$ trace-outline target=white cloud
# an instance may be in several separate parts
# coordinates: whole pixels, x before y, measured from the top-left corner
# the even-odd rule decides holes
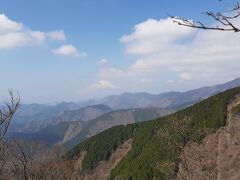
[[[180,72],[179,77],[183,80],[192,80],[192,79],[191,75],[185,72],[181,73]]]
[[[138,24],[134,27],[134,32],[128,35],[124,35],[121,39],[121,43],[122,42],[127,45],[127,52],[131,54],[135,54],[139,55],[150,54],[159,51],[160,49],[164,49],[167,44],[171,44],[172,43],[177,44],[177,40],[181,40],[183,38],[188,36],[194,32],[194,30],[185,27],[181,28],[172,23],[173,22],[169,19],[162,19],[158,21],[154,19],[150,19],[142,23]]]
[[[108,60],[104,58],[102,59],[99,61],[98,60],[98,64],[104,64],[108,63]]]
[[[29,42],[32,42],[30,41],[35,40],[35,43],[40,43],[40,44],[45,42],[47,37],[46,38],[46,34],[44,32],[36,31],[32,31],[28,32],[29,34]]]
[[[60,56],[64,56],[77,57],[75,58],[81,57],[85,57],[87,54],[83,52],[84,53],[80,53],[77,49],[77,48],[72,45],[63,45],[58,48],[51,51],[53,52],[53,53]]]
[[[9,33],[2,35],[0,33],[0,49],[6,49],[15,47],[23,45],[26,43],[26,37],[25,37],[20,33]]]
[[[47,32],[35,31],[28,28],[21,23],[13,21],[14,20],[9,19],[6,15],[2,14],[0,14],[0,49],[10,49],[18,47],[20,47],[28,45],[37,45],[46,43],[49,40],[61,40],[65,39],[65,36],[63,31],[57,31]]]
[[[9,19],[8,18],[6,15],[2,14],[0,14],[0,33],[5,33],[15,31],[13,32],[20,31],[23,29],[23,25],[20,23],[15,22]]]
[[[105,80],[101,80],[96,83],[92,85],[91,86],[90,88],[94,90],[103,89],[114,89],[119,88],[117,86],[108,81]]]
[[[55,40],[62,41],[66,40],[66,37],[64,31],[60,30],[61,31],[52,31],[47,33],[47,35],[50,39]]]
[[[238,77],[240,72],[240,65],[239,61],[240,57],[240,33],[196,30],[191,28],[183,27],[173,23],[170,19],[165,19],[159,20],[150,19],[135,26],[132,33],[125,35],[121,38],[121,42],[126,46],[126,52],[136,58],[134,63],[125,68],[118,68],[114,67],[101,69],[98,75],[98,78],[110,79],[113,82],[118,82],[123,88],[126,78],[129,82],[138,82],[147,76],[149,78],[162,83],[165,81],[165,85],[176,84],[176,87],[190,88],[198,86],[223,82]],[[127,87],[131,86],[131,83],[127,83]],[[168,83],[167,79],[172,79]],[[160,86],[165,88],[163,84],[158,86]],[[137,84],[133,84],[134,86],[138,86]]]

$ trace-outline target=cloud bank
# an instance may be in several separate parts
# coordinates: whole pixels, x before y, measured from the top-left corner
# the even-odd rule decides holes
[[[0,14],[0,50],[3,49],[13,49],[13,48],[26,46],[37,45],[46,43],[49,41],[62,41],[66,39],[66,37],[63,30],[56,30],[49,32],[45,32],[32,30],[28,28],[21,23],[11,20],[4,14]]]
[[[46,44],[50,42],[62,42],[67,40],[66,36],[63,30],[55,30],[48,32],[44,32],[40,31],[32,30],[24,25],[24,24],[14,21],[10,19],[4,14],[0,14],[0,50],[5,49],[13,49],[19,47],[30,46],[41,45]],[[63,45],[58,48],[51,51],[53,52],[53,53],[60,56],[77,57],[82,57],[86,56],[86,53],[79,52],[75,46],[71,45]]]
[[[139,24],[135,25],[132,32],[121,37],[120,41],[125,47],[126,53],[136,59],[129,67],[118,69],[120,68],[113,67],[101,69],[98,74],[98,78],[109,80],[113,82],[118,82],[120,87],[125,87],[124,79],[133,83],[128,83],[128,87],[134,86],[142,88],[137,82],[141,79],[151,79],[151,81],[140,81],[142,82],[156,84],[156,82],[162,82],[157,86],[173,86],[173,85],[192,88],[191,85],[195,87],[207,84],[213,84],[230,80],[240,75],[240,65],[239,61],[240,57],[240,33],[209,31],[203,31],[181,26],[173,23],[170,18],[158,20],[150,19]]]

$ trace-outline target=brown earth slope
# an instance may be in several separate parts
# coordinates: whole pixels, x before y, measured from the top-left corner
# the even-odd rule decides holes
[[[81,173],[82,163],[82,162],[87,152],[83,152],[79,157],[77,161],[75,162],[74,167],[74,171],[73,176],[78,178],[73,178],[71,179],[88,180],[107,180],[107,179],[111,172],[118,164],[127,154],[131,149],[132,145],[132,139],[130,139],[125,142],[119,147],[115,150],[107,161],[101,161],[97,167],[93,170],[89,172],[82,175],[79,174],[80,171]]]
[[[207,135],[200,144],[196,143],[190,143],[186,145],[181,156],[179,167],[178,179],[197,180],[227,180],[240,180],[240,114],[235,114],[232,109],[240,105],[240,96],[236,96],[234,100],[228,105],[227,123],[225,127],[219,129],[214,133]]]

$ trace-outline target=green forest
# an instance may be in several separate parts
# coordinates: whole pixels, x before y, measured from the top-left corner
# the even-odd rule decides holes
[[[75,147],[64,155],[64,158],[70,160],[76,158],[80,152],[87,151],[87,154],[83,161],[83,165],[82,172],[86,172],[91,170],[97,166],[100,161],[108,159],[116,148],[125,141],[131,138],[133,139],[132,149],[122,161],[117,166],[111,173],[110,179],[163,179],[170,179],[175,177],[178,171],[179,156],[184,145],[190,141],[200,142],[208,133],[213,132],[217,129],[225,125],[227,113],[227,105],[229,102],[235,95],[240,93],[240,88],[234,88],[204,100],[190,107],[170,115],[154,120],[146,122],[142,122],[125,126],[118,126],[107,130],[86,140]],[[240,107],[239,105],[235,112],[240,112]]]

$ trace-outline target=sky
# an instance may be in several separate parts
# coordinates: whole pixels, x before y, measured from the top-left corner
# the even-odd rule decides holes
[[[65,101],[72,101],[77,102],[83,100],[102,97],[113,94],[119,94],[123,92],[140,92],[159,93],[169,91],[184,91],[203,86],[221,83],[239,77],[240,65],[239,61],[240,55],[240,33],[228,33],[198,30],[176,25],[168,17],[172,15],[189,19],[199,20],[210,25],[216,23],[201,13],[207,11],[227,11],[236,1],[203,0],[199,1],[188,0],[182,1],[174,0],[48,0],[34,1],[30,0],[0,0],[0,99],[6,100],[8,89],[19,92],[23,103],[55,103]]]

